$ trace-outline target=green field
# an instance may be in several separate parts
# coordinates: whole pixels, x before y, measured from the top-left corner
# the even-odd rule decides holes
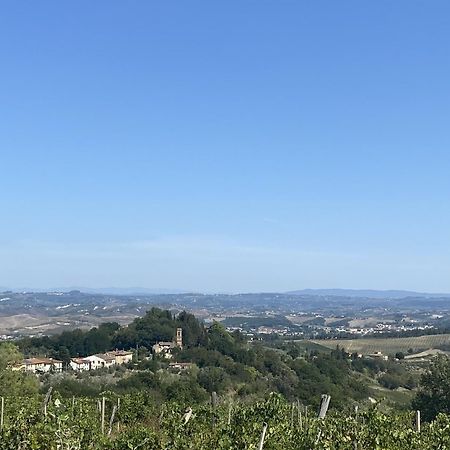
[[[324,344],[322,346],[322,341],[302,340],[297,340],[299,341],[295,341],[296,345],[302,350],[308,352],[312,351],[325,352],[329,352],[329,348],[328,346]]]
[[[372,338],[350,339],[314,340],[309,342],[330,348],[334,348],[338,345],[350,353],[356,352],[364,354],[373,353],[379,351],[387,355],[402,352],[406,353],[410,349],[416,352],[434,348],[450,347],[450,334],[440,334],[436,335],[431,335],[414,337],[396,338]]]

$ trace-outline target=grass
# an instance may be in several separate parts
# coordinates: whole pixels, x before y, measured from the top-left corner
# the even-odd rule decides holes
[[[296,340],[295,342],[298,347],[300,347],[301,350],[309,352],[312,351],[325,352],[329,352],[330,348],[322,343],[322,341],[300,340]],[[335,348],[335,345],[334,347],[331,348]]]
[[[398,352],[407,353],[410,348],[415,352],[436,348],[440,348],[444,346],[450,346],[450,334],[439,334],[433,335],[399,338],[371,338],[349,339],[316,340],[303,342],[306,347],[310,343],[316,344],[322,347],[326,347],[330,349],[336,348],[338,345],[350,353],[357,352],[365,355],[379,351],[387,355],[392,355]]]
[[[390,390],[382,387],[378,385],[374,385],[369,387],[370,392],[370,396],[377,400],[382,402],[380,409],[386,412],[393,408],[396,409],[408,409],[411,405],[411,403],[415,395],[415,391],[411,391],[404,389]]]

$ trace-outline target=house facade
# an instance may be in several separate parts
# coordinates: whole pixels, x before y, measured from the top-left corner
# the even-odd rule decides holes
[[[70,366],[72,370],[80,372],[83,371],[87,371],[91,369],[91,361],[86,358],[72,358],[70,362]]]
[[[63,362],[52,358],[27,358],[29,359],[24,359],[23,363],[23,367],[25,371],[33,373],[41,373],[58,372],[62,371]]]
[[[133,353],[129,351],[119,350],[93,355],[85,357],[71,358],[69,366],[74,371],[79,372],[93,370],[103,368],[108,368],[114,365],[120,365],[128,363],[132,361]],[[24,359],[22,363],[14,366],[13,370],[23,370],[28,372],[37,373],[60,372],[63,370],[63,362],[52,358],[27,358],[29,359]]]
[[[114,357],[107,354],[94,354],[96,355],[92,355],[85,358],[84,359],[88,360],[91,364],[91,369],[94,370],[102,368],[108,368],[116,364],[115,358]]]
[[[125,364],[131,362],[133,358],[133,353],[129,351],[120,350],[116,350],[112,352],[109,352],[106,354],[114,356],[117,365]]]

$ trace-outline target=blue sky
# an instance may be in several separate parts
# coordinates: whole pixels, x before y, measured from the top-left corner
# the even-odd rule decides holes
[[[0,286],[91,286],[138,286],[206,291],[270,291],[303,288],[395,288],[450,292],[450,4],[446,1],[235,1],[219,2],[81,1],[69,3],[45,0],[40,2],[3,2],[0,11]]]

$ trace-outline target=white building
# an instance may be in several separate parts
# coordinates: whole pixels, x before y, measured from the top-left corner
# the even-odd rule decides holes
[[[72,370],[81,372],[82,371],[87,371],[91,369],[91,361],[86,358],[72,358],[70,364],[70,368],[71,366]]]
[[[176,337],[174,341],[170,342],[158,342],[152,346],[153,353],[157,354],[161,354],[168,359],[172,358],[172,350],[176,348],[182,349],[183,343],[182,332],[182,328],[177,328],[176,333]]]
[[[92,355],[85,358],[84,359],[89,361],[91,364],[91,369],[93,370],[106,367],[107,368],[112,366],[116,364],[116,362],[115,357],[107,354],[95,354],[97,355]]]
[[[169,359],[172,358],[172,349],[173,349],[177,347],[175,343],[173,342],[158,342],[152,346],[153,352],[156,354],[162,354],[165,358]]]
[[[103,354],[97,354],[88,356],[84,358],[72,358],[70,364],[71,368],[76,371],[94,370],[105,367],[108,368],[114,365],[120,365],[125,364],[131,362],[133,357],[133,353],[129,351],[119,350],[114,350],[116,351],[107,352]]]
[[[114,356],[117,365],[125,364],[131,362],[133,358],[133,353],[129,351],[119,350],[116,349],[115,351],[105,353],[108,355]]]
[[[25,371],[35,373],[61,372],[62,368],[63,362],[52,358],[28,358],[23,361],[23,364]]]

